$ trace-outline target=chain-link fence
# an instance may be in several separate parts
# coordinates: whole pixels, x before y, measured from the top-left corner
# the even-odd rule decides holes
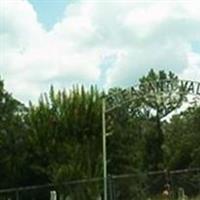
[[[109,175],[107,179],[108,187],[108,200],[200,200],[200,169],[188,169],[184,170],[165,171],[145,172],[135,172],[134,174],[118,175]],[[56,185],[50,184],[38,186],[34,186],[0,190],[0,200],[69,200],[103,200],[103,178],[96,178],[94,179],[88,179],[76,181],[72,181]]]
[[[108,181],[111,181],[110,187],[113,187],[109,191],[113,192],[109,200],[200,200],[200,169],[186,169],[184,170],[177,170],[171,171],[163,170],[165,171],[145,172],[147,173],[142,172],[138,172],[134,174],[126,175],[111,176]]]
[[[49,184],[47,185],[29,186],[25,187],[15,188],[0,190],[0,200],[49,200],[50,198],[50,191],[54,190],[54,186]]]
[[[0,190],[0,200],[56,200],[54,199],[61,200],[96,200],[101,199],[102,193],[103,183],[103,179],[99,178],[95,179],[73,181],[72,181],[56,185],[50,184],[37,186],[33,186],[17,188],[8,189]]]

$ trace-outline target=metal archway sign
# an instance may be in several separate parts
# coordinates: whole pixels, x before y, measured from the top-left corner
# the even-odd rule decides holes
[[[106,133],[106,114],[116,109],[117,108],[122,106],[123,104],[134,100],[141,96],[151,98],[151,97],[156,95],[159,99],[162,95],[167,94],[174,94],[174,98],[181,95],[184,96],[191,95],[197,97],[197,98],[200,103],[200,82],[196,81],[187,80],[173,79],[166,79],[166,80],[147,82],[146,83],[137,85],[112,93],[112,95],[106,95],[103,97],[102,106],[102,130],[103,152],[103,169],[104,191],[104,200],[107,200],[107,163],[106,142],[106,138],[108,135],[108,133]],[[122,97],[123,101],[118,97],[120,96]]]
[[[151,96],[156,95],[159,97],[165,94],[174,93],[172,94],[187,95],[191,95],[200,98],[200,82],[197,81],[172,79],[166,79],[168,80],[156,81],[146,82],[145,84],[141,84],[133,86],[123,89],[120,91],[116,92],[111,95],[106,95],[104,99],[105,99],[106,107],[106,113],[111,111],[115,109],[116,107],[120,107],[122,104],[127,102],[132,101],[142,95],[148,97],[146,96],[151,97]],[[119,96],[121,96],[123,100],[123,102],[121,101],[121,97],[119,100]]]

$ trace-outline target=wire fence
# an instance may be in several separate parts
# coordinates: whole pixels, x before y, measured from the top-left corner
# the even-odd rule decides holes
[[[195,169],[187,169],[170,171],[164,170],[165,171],[145,172],[136,172],[132,174],[116,175],[109,175],[107,179],[108,185],[108,200],[187,200],[200,200],[200,168]],[[17,188],[5,189],[0,190],[0,200],[103,200],[103,178],[96,178],[92,179],[88,179],[73,181],[66,182],[58,185],[50,184]]]
[[[109,200],[145,200],[149,199],[154,200],[161,200],[165,199],[170,200],[191,200],[195,199],[196,200],[200,200],[200,169],[186,169],[182,170],[166,171],[168,170],[143,173],[139,172],[134,174],[128,175],[113,176],[112,179],[113,184],[112,193],[112,198]]]

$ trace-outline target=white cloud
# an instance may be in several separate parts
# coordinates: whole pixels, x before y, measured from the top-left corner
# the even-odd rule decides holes
[[[183,71],[180,76],[183,79],[191,80],[200,81],[200,54],[194,53],[189,53],[188,56],[189,64]]]
[[[69,20],[67,18],[67,25],[68,29],[65,30],[65,19],[60,25],[62,30],[58,31],[59,24],[57,24],[53,30],[49,32],[46,32],[38,21],[36,14],[31,5],[27,1],[17,0],[11,0],[1,5],[3,16],[1,23],[4,27],[1,31],[1,43],[5,44],[1,48],[1,56],[0,67],[8,89],[10,91],[22,100],[33,99],[37,99],[40,93],[47,90],[50,84],[55,84],[59,87],[67,86],[72,83],[81,82],[88,82],[90,83],[97,80],[100,73],[99,67],[100,61],[99,50],[97,49],[93,51],[89,50],[84,52],[78,48],[78,43],[85,39],[81,33],[81,27],[79,26],[82,22],[75,19]],[[85,33],[89,32],[86,25]],[[60,37],[66,33],[66,37],[62,38],[62,37]]]
[[[186,9],[188,4],[174,3],[154,2],[143,8],[139,7],[132,11],[128,12],[125,23],[129,29],[129,33],[132,32],[133,36],[129,41],[130,45],[124,45],[123,52],[123,58],[118,59],[115,66],[112,67],[108,72],[107,85],[117,85],[120,83],[125,85],[133,83],[139,77],[148,71],[149,68],[161,69],[174,71],[179,74],[187,68],[188,71],[192,70],[198,72],[200,71],[200,67],[198,66],[194,69],[193,63],[189,60],[194,59],[189,57],[190,52],[192,52],[191,45],[192,41],[199,40],[200,30],[200,17],[194,14],[192,9]],[[200,3],[193,5],[196,10],[200,9]],[[194,78],[191,75],[190,78]]]
[[[0,42],[1,45],[0,50],[1,55],[0,62],[1,73],[6,82],[7,89],[13,93],[22,100],[33,99],[37,99],[40,93],[47,90],[50,84],[54,84],[58,87],[63,87],[68,86],[73,83],[100,83],[108,87],[114,85],[126,85],[133,84],[140,76],[145,74],[151,68],[170,70],[174,71],[187,79],[194,79],[199,80],[200,74],[199,53],[194,53],[191,46],[194,41],[200,41],[200,13],[199,15],[200,5],[199,1],[163,1],[129,1],[124,2],[120,1],[85,1],[68,5],[63,19],[54,26],[50,31],[46,31],[38,20],[36,12],[27,0],[4,0],[0,2]],[[112,62],[107,62],[111,58]]]

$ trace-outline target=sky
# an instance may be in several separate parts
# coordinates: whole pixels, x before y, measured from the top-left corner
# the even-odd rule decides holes
[[[91,0],[0,0],[0,76],[4,81],[6,89],[22,102],[37,101],[41,93],[48,91],[51,85],[58,89],[69,88],[74,84],[83,84],[87,87],[91,84],[96,84],[101,88],[107,88],[117,86],[125,87],[135,84],[140,77],[146,74],[150,69],[172,71],[184,79],[200,81],[200,0],[169,0],[171,1],[163,0]]]

